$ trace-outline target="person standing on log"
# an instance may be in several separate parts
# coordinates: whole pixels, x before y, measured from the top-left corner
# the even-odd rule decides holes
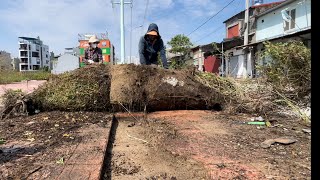
[[[168,67],[166,55],[165,48],[163,41],[159,33],[158,27],[155,23],[151,23],[148,28],[148,30],[146,34],[140,38],[139,47],[139,52],[140,64],[153,65],[159,66],[158,65],[158,53],[160,53],[160,57],[162,62],[162,66],[167,69]]]

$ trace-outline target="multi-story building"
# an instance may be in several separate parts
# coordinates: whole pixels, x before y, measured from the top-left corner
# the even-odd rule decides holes
[[[224,38],[222,42],[224,49],[225,57],[221,64],[221,68],[224,74],[236,78],[251,78],[254,76],[254,72],[255,66],[253,54],[253,48],[243,47],[244,43],[245,30],[248,28],[248,44],[256,43],[257,16],[262,13],[285,2],[285,0],[281,0],[274,2],[264,4],[262,0],[253,0],[254,4],[248,8],[249,14],[248,23],[244,23],[245,15],[245,10],[231,17],[224,21],[226,29],[226,38]]]
[[[256,77],[260,75],[255,65],[265,65],[271,58],[262,58],[258,55],[265,49],[263,42],[268,41],[275,43],[278,42],[286,42],[294,40],[303,42],[307,47],[311,48],[311,0],[280,0],[282,1],[264,4],[262,0],[259,4],[255,4],[249,8],[248,37],[248,44],[244,45],[244,31],[247,25],[243,22],[245,10],[237,14],[225,21],[227,38],[222,41],[225,54],[225,58],[222,67],[226,75],[237,78]]]
[[[21,71],[29,71],[38,70],[41,68],[50,68],[50,57],[49,48],[48,46],[43,44],[43,43],[38,36],[38,38],[26,37],[19,37],[19,60],[20,58],[19,69]]]

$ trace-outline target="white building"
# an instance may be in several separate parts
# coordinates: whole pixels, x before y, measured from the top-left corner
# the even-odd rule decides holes
[[[19,69],[21,71],[29,71],[38,70],[41,68],[46,68],[44,67],[50,68],[50,57],[49,48],[48,46],[43,44],[43,43],[38,36],[38,38],[24,37],[19,37],[19,60],[20,58]]]
[[[79,57],[69,53],[65,53],[65,54],[61,56],[56,60],[53,61],[53,69],[51,71],[52,74],[59,74],[70,71],[74,70],[80,67],[79,61]]]

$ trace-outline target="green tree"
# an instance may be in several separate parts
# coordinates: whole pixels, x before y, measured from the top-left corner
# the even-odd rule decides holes
[[[170,52],[173,53],[180,55],[180,57],[178,61],[173,62],[173,64],[180,66],[184,64],[185,64],[186,56],[190,50],[193,45],[188,37],[182,34],[181,34],[174,36],[168,43],[171,47],[171,48]]]

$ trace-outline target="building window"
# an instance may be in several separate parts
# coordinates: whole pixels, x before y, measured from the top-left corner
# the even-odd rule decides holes
[[[39,52],[32,52],[32,57],[39,57]]]
[[[287,30],[294,29],[295,27],[295,21],[296,11],[297,10],[293,9],[285,12],[291,17],[289,21],[285,21],[284,19],[285,26],[284,27],[284,31],[289,31]]]
[[[236,25],[229,27],[228,28],[227,33],[228,37],[226,38],[231,38],[240,36],[239,35],[239,24],[236,24]]]
[[[48,58],[48,55],[46,53],[46,58]]]
[[[20,54],[20,56],[27,57],[28,55],[28,53],[24,51],[21,51]]]

